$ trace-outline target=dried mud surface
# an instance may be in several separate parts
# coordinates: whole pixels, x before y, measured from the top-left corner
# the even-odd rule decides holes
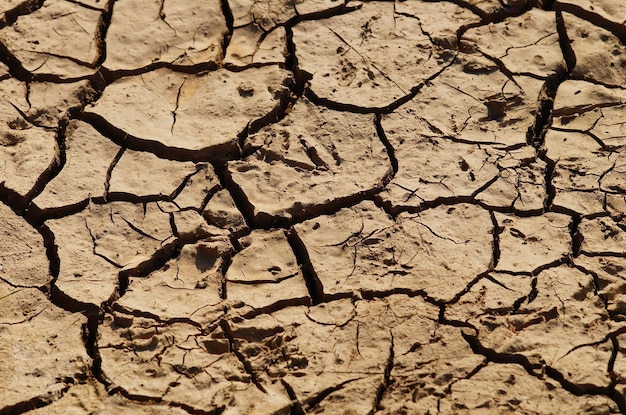
[[[626,414],[626,10],[619,0],[446,0],[361,1],[339,0],[5,0],[0,5],[0,415],[9,414],[421,414]]]

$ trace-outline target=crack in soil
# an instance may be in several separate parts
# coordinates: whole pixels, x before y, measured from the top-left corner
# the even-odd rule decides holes
[[[417,2],[420,7],[398,2],[302,2],[212,0],[203,4],[215,17],[182,0],[69,0],[62,2],[11,0],[0,8],[0,135],[0,205],[5,227],[0,234],[0,301],[8,312],[0,318],[2,375],[0,414],[121,412],[191,414],[422,413],[469,413],[480,410],[526,413],[527,401],[540,402],[536,414],[565,413],[583,408],[604,413],[626,413],[624,276],[626,252],[625,129],[620,112],[624,103],[626,17],[615,1],[463,0]],[[155,24],[137,23],[136,32],[118,29],[158,9]],[[481,35],[503,43],[500,54]],[[608,64],[589,66],[589,53]],[[550,27],[535,27],[539,18],[552,22]],[[524,39],[508,39],[518,29]]]

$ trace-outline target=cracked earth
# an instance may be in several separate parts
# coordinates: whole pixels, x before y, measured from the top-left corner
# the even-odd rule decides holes
[[[0,13],[0,414],[469,414],[626,414],[626,10],[619,0],[409,0],[387,1],[313,0],[1,0]]]

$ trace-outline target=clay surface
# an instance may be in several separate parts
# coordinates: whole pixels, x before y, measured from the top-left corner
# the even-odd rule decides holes
[[[626,411],[626,10],[619,0],[295,0],[147,0],[3,0],[0,9],[0,414],[200,414],[205,415],[618,414]]]

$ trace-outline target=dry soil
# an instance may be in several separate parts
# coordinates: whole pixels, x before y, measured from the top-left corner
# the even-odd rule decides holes
[[[0,0],[0,414],[262,414],[626,414],[626,8],[621,0],[407,0],[389,1],[299,0]]]

